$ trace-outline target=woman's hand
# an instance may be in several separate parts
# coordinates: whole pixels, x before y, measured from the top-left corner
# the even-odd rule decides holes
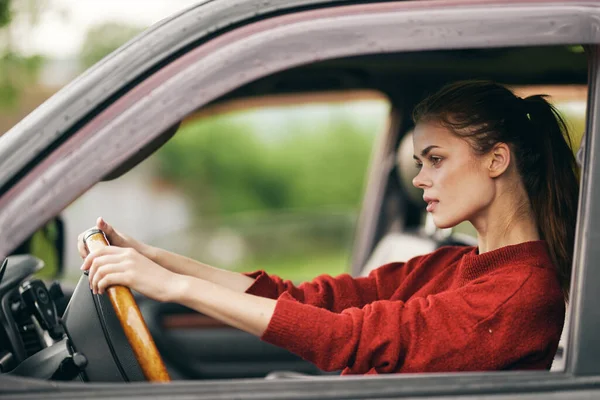
[[[88,271],[90,286],[94,293],[103,294],[109,286],[123,285],[155,300],[163,302],[176,302],[219,320],[225,323],[260,337],[265,331],[273,315],[276,304],[275,300],[239,292],[210,281],[190,276],[183,275],[170,271],[149,259],[134,249],[114,246],[106,246],[89,254],[80,269]]]
[[[142,250],[145,246],[144,244],[128,236],[117,231],[101,217],[98,217],[95,228],[102,230],[111,245],[123,248],[132,248],[143,254],[146,253]],[[83,236],[85,231],[78,236],[78,250],[81,257],[85,259],[89,253],[83,241]]]
[[[112,247],[131,248],[158,265],[178,275],[194,277],[216,283],[231,289],[235,291],[244,292],[252,285],[254,279],[237,272],[222,270],[186,257],[138,241],[119,232],[106,222],[100,217],[97,221],[95,227],[103,231]],[[88,255],[88,251],[82,240],[85,232],[79,235],[78,242],[78,250],[80,255],[84,260]]]
[[[123,248],[115,246],[108,246],[87,255],[81,269],[89,272],[90,287],[95,294],[103,294],[108,287],[115,285],[123,285],[153,299],[163,302],[172,300],[183,282],[183,276],[172,272],[155,263],[132,248]]]

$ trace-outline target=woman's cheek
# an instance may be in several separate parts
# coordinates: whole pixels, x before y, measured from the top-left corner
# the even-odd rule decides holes
[[[469,219],[473,214],[477,213],[481,205],[480,203],[482,199],[479,196],[477,185],[481,184],[473,174],[465,173],[464,169],[457,171],[445,171],[445,176],[440,175],[443,180],[444,184],[440,186],[440,202],[437,209],[433,214],[435,224],[439,228],[449,228],[455,226],[464,221]]]

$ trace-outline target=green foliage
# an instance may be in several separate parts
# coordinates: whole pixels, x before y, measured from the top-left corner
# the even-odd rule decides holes
[[[321,273],[336,275],[347,270],[349,254],[372,146],[387,117],[387,105],[380,103],[379,104],[329,105],[310,108],[278,108],[229,114],[187,122],[173,138],[155,155],[160,176],[178,187],[186,196],[194,209],[195,222],[181,241],[193,239],[194,245],[185,251],[187,256],[215,265],[241,271],[261,269],[298,281],[308,279]]]
[[[42,66],[44,61],[43,57],[38,55],[30,56],[22,56],[12,52],[7,52],[0,56],[0,109],[9,109],[16,106],[22,92],[26,87],[36,83]]]
[[[259,129],[251,124],[249,119],[218,116],[191,123],[181,128],[175,137],[157,154],[160,173],[164,179],[176,182],[193,201],[198,215],[215,214],[223,215],[251,210],[259,211],[332,206],[356,208],[362,198],[363,184],[378,120],[366,128],[352,122],[352,117],[337,112],[328,120],[304,118],[290,121],[271,132],[266,125]]]
[[[9,0],[0,0],[0,28],[1,28],[7,25],[11,22],[12,17],[11,12],[11,1]]]
[[[15,13],[26,13],[30,16],[30,20],[35,22],[37,14],[42,4],[42,0],[12,0],[0,0],[0,33],[6,33],[0,42],[0,110],[13,108],[17,105],[21,94],[27,86],[32,86],[37,82],[40,70],[43,64],[43,57],[37,55],[31,56],[24,56],[16,53],[12,50],[13,44],[11,41],[10,26]]]
[[[82,66],[86,69],[90,67],[131,39],[144,29],[139,27],[116,22],[109,22],[97,25],[89,29],[84,40],[80,54],[80,61]]]
[[[277,258],[273,257],[268,260],[256,260],[254,264],[245,267],[243,272],[248,272],[261,269],[284,279],[288,279],[297,282],[303,282],[323,274],[327,274],[331,276],[336,276],[348,272],[349,255],[347,251],[338,249],[323,253],[306,253],[299,255]]]
[[[36,232],[32,237],[29,244],[29,249],[28,253],[37,257],[44,262],[44,267],[36,276],[41,279],[51,279],[57,276],[59,272],[59,256],[58,252],[61,249],[57,248],[58,238],[58,229],[55,222],[52,221]]]

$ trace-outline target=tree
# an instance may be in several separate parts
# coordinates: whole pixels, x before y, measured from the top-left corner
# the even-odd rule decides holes
[[[5,26],[9,24],[11,20],[10,5],[10,1],[8,0],[0,0],[0,28]]]
[[[11,29],[11,25],[16,15],[25,15],[30,25],[35,25],[41,12],[46,8],[47,2],[43,0],[0,0],[0,109],[4,109],[11,108],[17,105],[21,94],[25,86],[37,82],[40,70],[43,64],[43,58],[38,55],[23,56],[14,50],[14,41]]]

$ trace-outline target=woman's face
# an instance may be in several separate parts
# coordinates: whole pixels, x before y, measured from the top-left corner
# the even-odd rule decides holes
[[[466,220],[473,222],[478,216],[483,215],[493,200],[494,190],[493,180],[490,176],[486,156],[477,156],[467,141],[459,137],[443,126],[434,122],[423,122],[416,125],[413,136],[415,162],[420,170],[417,176],[413,180],[413,185],[424,190],[423,197],[427,205],[427,211],[432,214],[435,225],[439,228],[447,228],[452,227]]]

